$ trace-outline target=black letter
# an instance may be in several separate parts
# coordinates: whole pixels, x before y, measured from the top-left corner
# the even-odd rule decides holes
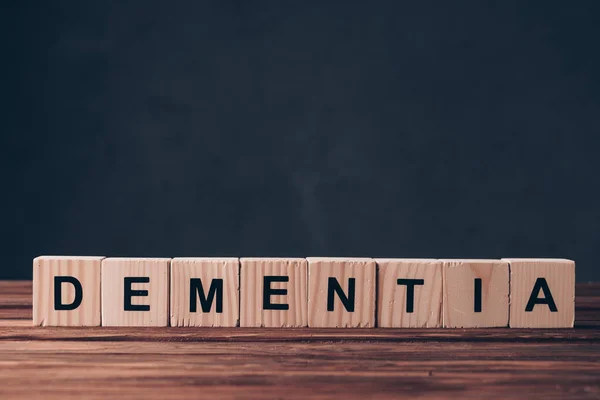
[[[83,293],[82,288],[80,281],[75,278],[71,276],[54,276],[54,310],[62,310],[69,311],[78,308],[82,301],[82,297]],[[75,290],[75,298],[71,304],[62,304],[62,289],[61,287],[62,283],[71,283]]]
[[[196,294],[198,295],[200,300],[202,311],[206,313],[210,312],[211,307],[216,293],[218,292],[216,304],[216,313],[223,313],[223,279],[212,279],[208,294],[205,298],[201,279],[197,278],[192,278],[190,281],[190,312],[196,312],[197,310]]]
[[[398,285],[407,285],[407,290],[406,313],[414,313],[414,285],[424,285],[424,279],[398,279],[397,282]]]
[[[150,311],[150,305],[131,305],[131,297],[136,296],[148,296],[148,290],[132,290],[131,287],[132,283],[150,283],[150,277],[124,277],[124,311]]]
[[[480,278],[475,278],[474,281],[474,312],[482,312],[482,279]]]
[[[343,291],[336,278],[329,276],[328,284],[327,311],[334,311],[334,292],[336,292],[345,308],[349,312],[354,312],[355,306],[355,278],[348,278],[348,291],[349,293],[347,297]]]
[[[287,295],[287,289],[270,289],[271,282],[289,282],[289,276],[264,276],[263,285],[263,310],[289,310],[289,304],[272,304],[270,301],[270,295]]]
[[[537,278],[537,279],[531,294],[525,310],[527,312],[531,312],[536,304],[547,304],[551,312],[558,312],[557,308],[552,296],[545,278]],[[539,293],[540,289],[544,292],[544,298],[542,299],[538,298]]]

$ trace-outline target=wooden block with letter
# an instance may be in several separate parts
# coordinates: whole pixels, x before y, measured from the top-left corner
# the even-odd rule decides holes
[[[99,326],[101,322],[100,293],[101,287],[101,264],[103,257],[51,256],[43,256],[33,259],[33,325],[38,326]]]
[[[199,327],[203,326],[226,327],[236,327],[239,322],[239,258],[175,258],[171,261],[170,300],[170,322],[172,327],[184,327],[188,326]]]
[[[102,326],[167,326],[169,314],[169,272],[170,258],[105,258],[102,263]]]
[[[308,307],[308,326],[313,327],[375,327],[375,322],[376,265],[374,260],[369,258],[323,258],[313,257],[308,259],[309,288]]]
[[[444,286],[443,301],[443,315],[444,327],[450,328],[501,327],[508,327],[509,309],[509,269],[507,261],[497,260],[455,259],[453,260],[442,260]]]
[[[575,265],[574,261],[563,259],[506,259],[510,264],[511,275],[510,282],[511,289],[510,300],[510,328],[573,328],[575,315]]]
[[[418,328],[434,328],[442,326],[442,263],[432,259],[376,259],[378,279],[377,327]]]
[[[307,260],[302,258],[242,258],[240,261],[241,265],[240,280],[241,295],[240,308],[240,327],[306,327],[308,323],[307,310]]]

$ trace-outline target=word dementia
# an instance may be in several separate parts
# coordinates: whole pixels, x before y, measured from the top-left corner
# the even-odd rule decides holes
[[[42,256],[33,260],[33,324],[39,326],[116,326],[229,327],[399,327],[413,328],[504,327],[551,328],[572,327],[574,322],[575,262],[563,259],[513,259],[491,260],[445,259],[297,258],[116,258],[61,256]]]

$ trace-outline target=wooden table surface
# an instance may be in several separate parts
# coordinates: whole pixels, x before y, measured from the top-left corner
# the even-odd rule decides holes
[[[472,398],[575,399],[600,398],[600,284],[578,284],[576,292],[576,328],[559,330],[490,329],[294,329],[190,328],[35,328],[31,326],[31,282],[0,282],[0,398],[127,398],[162,399],[218,398],[281,399],[307,397],[349,399],[417,397],[424,399]]]

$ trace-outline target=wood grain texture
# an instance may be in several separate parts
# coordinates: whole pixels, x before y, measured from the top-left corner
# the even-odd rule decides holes
[[[451,329],[203,328],[137,328],[133,327],[63,328],[40,328],[31,326],[32,283],[28,281],[15,282],[0,282],[0,397],[8,399],[139,399],[152,400],[201,398],[220,399],[396,399],[400,398],[439,399],[457,398],[466,399],[598,399],[600,395],[600,284],[577,284],[575,329],[511,329],[505,328]]]
[[[240,327],[304,327],[308,325],[307,306],[307,261],[302,258],[241,258],[240,282],[241,294],[241,314]],[[265,310],[263,304],[264,276],[274,276],[287,277],[288,282],[270,282],[270,288],[276,290],[287,290],[287,294],[269,296],[270,302],[274,304],[288,304],[288,310]]]
[[[105,258],[102,263],[102,326],[134,326],[138,327],[147,326],[167,326],[169,321],[169,267],[171,258]],[[147,296],[131,296],[131,304],[135,306],[150,306],[150,311],[125,311],[125,277],[132,278],[149,278],[149,283],[131,283],[131,289],[135,291],[147,291]]]
[[[0,281],[0,319],[23,319],[32,320],[33,316],[32,303],[33,305],[33,294],[32,296],[33,285],[33,281]]]
[[[377,326],[388,328],[392,327],[403,328],[433,328],[442,326],[442,273],[441,262],[430,259],[376,259],[378,276],[377,277],[378,292],[377,311]],[[423,279],[423,285],[414,285],[413,308],[411,312],[407,312],[407,295],[408,287],[397,283],[398,279]]]
[[[170,299],[170,327],[184,327],[188,326],[197,327],[205,326],[218,327],[234,327],[239,325],[239,258],[175,258],[171,260]],[[198,294],[195,286],[193,291],[196,304],[196,312],[190,312],[190,279],[199,279],[202,284],[204,299],[208,300],[211,285],[214,279],[222,280],[222,290],[219,294],[216,290],[209,312],[203,312]],[[222,297],[222,309],[219,313],[217,309],[217,295]]]
[[[444,327],[451,328],[500,327],[507,327],[509,318],[509,269],[508,262],[497,260],[441,260],[444,278],[443,305],[443,313]],[[481,279],[481,312],[476,312],[474,308],[475,296],[475,279]]]
[[[558,259],[506,259],[510,264],[511,275],[510,284],[510,326],[518,328],[568,328],[573,326],[575,317],[575,264],[572,260]],[[526,311],[527,304],[538,278],[543,278],[547,284],[557,308],[557,312],[552,312],[548,306],[540,304],[534,306],[532,311]],[[545,298],[544,293],[539,291],[539,298]]]
[[[309,274],[308,323],[310,327],[375,327],[375,321],[376,265],[374,259],[364,258],[329,258],[309,257],[308,262]],[[346,310],[338,294],[334,294],[333,311],[328,311],[327,306],[328,300],[329,278],[335,278],[347,297],[350,297],[349,285],[350,279],[354,280],[355,289],[354,308],[352,312]]]
[[[37,326],[99,326],[101,322],[100,290],[101,286],[101,262],[104,257],[74,256],[41,256],[33,259],[33,324]],[[75,310],[56,310],[54,297],[55,293],[55,278],[58,276],[74,277],[81,285],[81,303]],[[61,303],[66,305],[75,302],[75,288],[72,283],[61,283]]]

